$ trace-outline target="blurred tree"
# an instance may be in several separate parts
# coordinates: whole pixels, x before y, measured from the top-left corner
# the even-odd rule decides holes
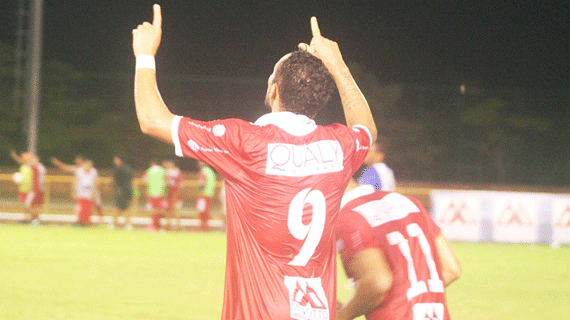
[[[132,159],[132,164],[145,167],[150,157],[172,156],[172,149],[157,141],[147,138],[141,134],[136,119],[134,104],[130,98],[127,103],[114,97],[109,98],[101,91],[85,90],[93,84],[90,79],[86,80],[85,75],[67,63],[55,60],[45,60],[43,67],[38,153],[46,165],[50,157],[55,156],[71,163],[75,155],[81,154],[93,160],[98,167],[112,167],[112,154],[119,154]],[[0,157],[0,165],[14,165],[8,155],[11,149],[22,151],[26,148],[25,112],[24,108],[17,109],[12,106],[12,93],[14,70],[13,48],[0,44],[0,150],[5,156]],[[117,101],[111,105],[107,100]]]
[[[484,171],[489,171],[488,175],[496,178],[494,182],[503,183],[508,182],[508,172],[519,172],[512,169],[524,156],[524,152],[528,150],[527,146],[533,139],[526,138],[546,133],[550,125],[550,121],[530,116],[512,113],[509,110],[507,101],[493,97],[485,97],[473,105],[467,105],[460,118],[466,132],[466,145],[464,149],[467,155],[464,159],[472,165],[477,167]]]
[[[14,107],[13,95],[14,81],[14,49],[0,42],[0,152],[3,156],[0,156],[0,163],[12,163],[9,155],[9,151],[14,148],[21,149],[27,144],[23,140],[23,124],[25,117],[23,111]]]
[[[443,128],[438,123],[438,113],[425,108],[423,101],[415,101],[409,93],[415,91],[420,91],[415,87],[402,84],[382,84],[377,76],[361,64],[351,63],[349,67],[355,79],[368,102],[374,117],[379,134],[385,136],[389,142],[389,149],[386,156],[386,162],[395,172],[396,178],[407,179],[437,179],[434,168],[438,166],[438,160],[446,149],[436,133]],[[449,124],[445,120],[443,124]]]

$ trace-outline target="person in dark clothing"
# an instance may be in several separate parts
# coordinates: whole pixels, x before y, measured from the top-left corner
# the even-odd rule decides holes
[[[129,207],[133,196],[133,189],[132,182],[134,174],[133,169],[128,165],[123,162],[122,158],[118,156],[114,156],[113,161],[115,167],[113,173],[113,178],[115,194],[115,207],[113,219],[110,225],[110,228],[115,228],[118,223],[118,216],[125,216],[125,229],[130,230],[132,229],[132,225],[130,219]]]

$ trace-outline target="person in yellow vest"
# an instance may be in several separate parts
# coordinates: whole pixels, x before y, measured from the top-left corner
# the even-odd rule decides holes
[[[155,161],[151,159],[150,166],[143,177],[147,184],[146,194],[148,202],[147,207],[151,213],[151,224],[149,224],[148,229],[152,231],[157,231],[161,229],[161,225],[160,221],[164,214],[166,206],[166,170]]]
[[[29,152],[24,152],[19,155],[13,150],[11,154],[12,159],[20,164],[20,168],[18,172],[14,174],[14,180],[19,186],[19,194],[18,199],[24,204],[25,212],[30,215],[28,222],[35,226],[40,225],[39,212],[44,202],[44,192],[45,168],[40,162],[37,156]]]

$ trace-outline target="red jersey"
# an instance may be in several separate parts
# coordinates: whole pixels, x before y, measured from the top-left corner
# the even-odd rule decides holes
[[[32,185],[32,191],[37,192],[43,192],[44,188],[45,177],[46,171],[45,167],[40,163],[38,163],[31,165],[31,167],[33,172]]]
[[[366,315],[367,320],[392,319],[435,319],[439,320],[450,319],[445,301],[441,263],[433,240],[442,232],[417,199],[386,191],[375,191],[372,185],[363,185],[346,193],[338,222],[337,232],[339,253],[348,277],[353,277],[347,263],[359,252],[367,248],[377,248],[381,250],[388,261],[393,274],[393,282],[381,307]]]
[[[306,319],[333,319],[336,307],[336,262],[333,227],[337,219],[342,196],[351,176],[363,162],[371,142],[370,133],[362,126],[349,127],[342,125],[318,126],[309,118],[287,112],[266,114],[254,123],[233,119],[204,122],[178,117],[173,120],[172,131],[177,155],[194,158],[209,164],[225,179],[227,207],[227,251],[223,319]]]

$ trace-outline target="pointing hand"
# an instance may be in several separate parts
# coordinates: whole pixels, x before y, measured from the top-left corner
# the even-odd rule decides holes
[[[310,53],[322,60],[325,65],[331,71],[335,69],[339,66],[345,65],[337,43],[322,36],[320,31],[316,17],[312,17],[311,20],[312,39],[310,45],[305,43],[299,43],[299,49]]]
[[[148,22],[143,23],[133,30],[133,50],[135,56],[142,54],[150,55],[154,56],[156,53],[160,44],[161,40],[162,29],[161,28],[162,22],[161,7],[156,3],[153,7],[153,20],[152,24]]]

